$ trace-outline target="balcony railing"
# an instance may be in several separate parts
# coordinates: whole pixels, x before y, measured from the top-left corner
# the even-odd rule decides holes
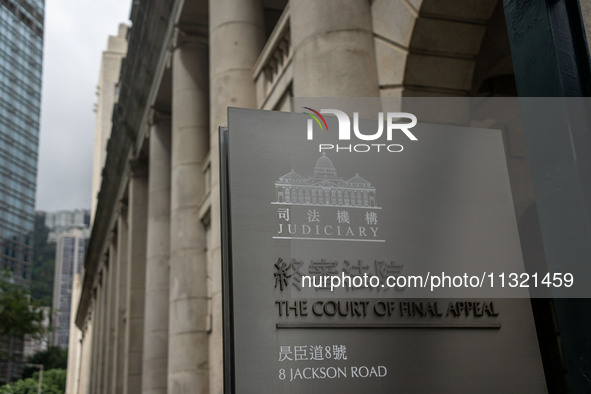
[[[255,65],[253,78],[255,82],[257,99],[257,107],[264,109],[273,109],[283,95],[285,91],[290,84],[292,79],[291,63],[292,57],[292,50],[290,37],[289,14],[289,4],[284,10],[262,51]]]

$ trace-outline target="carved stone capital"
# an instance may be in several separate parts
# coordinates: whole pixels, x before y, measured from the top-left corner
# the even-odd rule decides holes
[[[128,201],[127,197],[124,197],[119,200],[117,208],[117,212],[119,216],[127,216],[127,213]]]
[[[158,110],[154,108],[151,108],[150,111],[148,118],[148,125],[151,126],[155,125],[159,123],[170,123],[171,119],[171,117],[170,113],[166,113]]]
[[[115,227],[108,232],[106,239],[107,244],[110,244],[116,242],[117,236],[117,231],[116,227]]]
[[[129,160],[131,172],[131,175],[135,177],[143,177],[148,175],[148,164],[149,166],[148,159],[144,155],[140,155],[140,156],[132,158]]]
[[[175,27],[170,44],[170,50],[172,51],[186,45],[208,45],[208,30],[207,26],[195,24],[195,25],[180,24]]]

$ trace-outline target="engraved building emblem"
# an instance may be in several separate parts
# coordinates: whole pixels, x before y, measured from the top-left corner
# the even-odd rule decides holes
[[[313,176],[305,177],[301,176],[292,169],[288,174],[282,176],[275,182],[276,194],[276,204],[357,208],[378,208],[376,200],[376,190],[371,183],[357,174],[348,180],[338,177],[337,172],[331,160],[323,153],[316,163]]]

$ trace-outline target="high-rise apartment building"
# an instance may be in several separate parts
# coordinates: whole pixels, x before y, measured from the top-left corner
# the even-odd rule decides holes
[[[76,228],[83,230],[85,232],[85,236],[88,238],[90,234],[89,226],[90,216],[90,210],[82,209],[78,209],[70,211],[65,210],[54,212],[49,212],[45,213],[45,226],[50,230],[48,236],[47,243],[56,243],[59,235],[71,229]]]
[[[67,349],[69,341],[72,288],[74,276],[80,273],[83,264],[87,238],[86,232],[81,229],[74,228],[59,235],[57,240],[56,255],[56,261],[54,277],[53,312],[53,320],[52,324],[55,329],[52,333],[50,342],[52,346],[56,346]]]
[[[34,214],[37,163],[39,136],[43,45],[44,0],[8,0],[0,2],[0,239],[2,266],[11,270],[16,281],[29,281],[31,273],[32,239],[34,225]]]
[[[35,197],[40,116],[44,19],[45,0],[1,0],[0,5],[0,268],[11,270],[13,282],[26,284],[30,281],[33,242]],[[23,344],[21,338],[8,338],[2,337],[0,343],[4,353],[8,353],[9,357],[0,357],[0,382],[11,380],[20,375],[21,369]]]
[[[47,212],[45,215],[45,226],[52,230],[60,228],[69,229],[67,228],[78,227],[80,228],[89,226],[89,211],[82,209],[76,209],[78,210],[69,211]]]

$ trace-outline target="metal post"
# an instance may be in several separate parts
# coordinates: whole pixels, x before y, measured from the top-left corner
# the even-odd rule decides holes
[[[42,381],[43,377],[44,365],[42,364],[26,364],[26,366],[38,368],[40,369],[38,384],[38,394],[41,394],[42,392]]]
[[[44,367],[41,363],[40,368],[39,382],[38,389],[38,394],[41,394],[42,392],[42,383]]]

